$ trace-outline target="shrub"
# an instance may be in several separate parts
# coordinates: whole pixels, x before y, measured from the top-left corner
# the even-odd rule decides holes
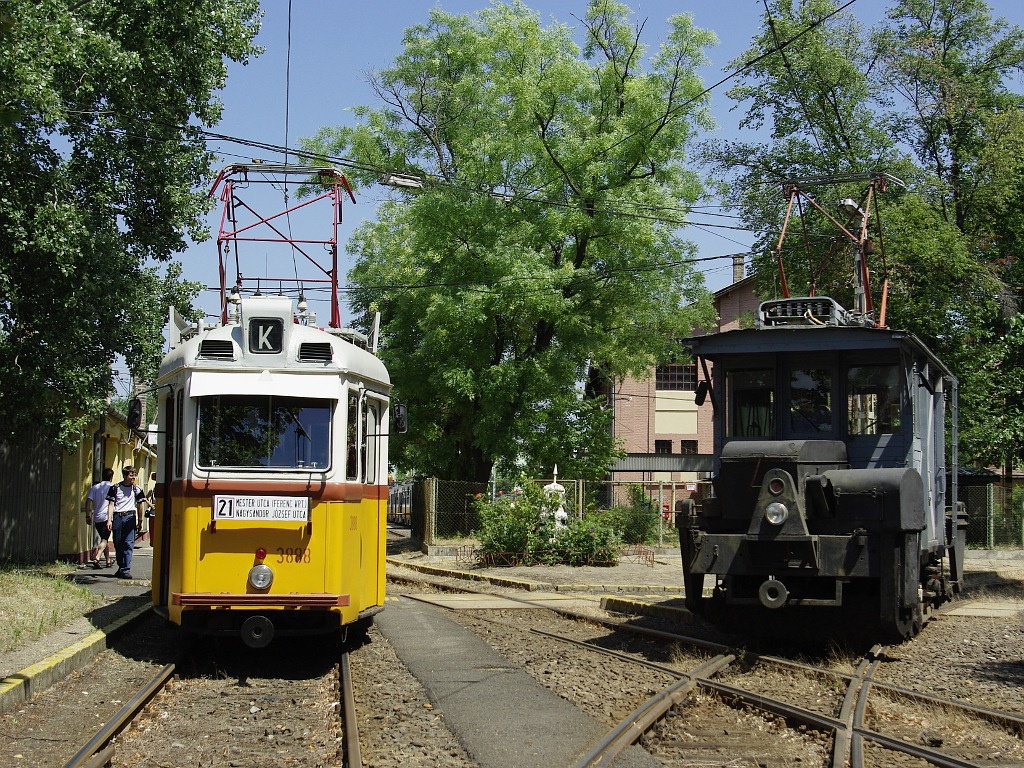
[[[492,500],[481,495],[474,500],[479,514],[481,527],[477,534],[485,562],[496,564],[514,565],[522,562],[535,563],[580,565],[589,564],[614,565],[617,561],[619,538],[612,527],[599,521],[589,520],[585,521],[571,520],[565,529],[557,530],[553,516],[542,514],[543,509],[557,507],[558,499],[548,498],[542,488],[524,480],[521,484],[522,491]]]
[[[613,528],[593,519],[573,520],[567,529],[560,532],[554,542],[559,562],[572,566],[589,565],[613,565],[617,564],[620,541],[618,534]]]

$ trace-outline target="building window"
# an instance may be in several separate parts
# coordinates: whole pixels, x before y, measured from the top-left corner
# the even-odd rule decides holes
[[[695,455],[698,451],[698,440],[681,440],[681,453],[684,455]]]
[[[697,375],[696,363],[682,364],[673,363],[656,368],[656,390],[695,391]]]
[[[654,454],[672,454],[672,440],[654,440]]]

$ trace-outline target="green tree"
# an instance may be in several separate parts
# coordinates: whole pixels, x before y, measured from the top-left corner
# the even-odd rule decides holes
[[[533,473],[557,463],[567,477],[603,474],[615,452],[606,400],[609,382],[628,373],[643,374],[673,353],[676,340],[710,317],[710,302],[692,262],[693,249],[658,214],[676,218],[703,193],[701,180],[685,166],[687,145],[695,129],[711,124],[696,67],[714,36],[694,28],[689,15],[672,16],[670,37],[650,56],[641,40],[642,24],[631,25],[627,7],[608,0],[593,0],[580,24],[582,49],[564,24],[545,25],[521,3],[495,5],[473,17],[433,11],[427,24],[408,29],[395,65],[370,79],[384,107],[358,110],[358,127],[324,129],[306,148],[323,153],[344,153],[369,166],[415,175],[425,186],[380,206],[378,220],[360,228],[349,247],[359,256],[350,276],[357,313],[382,312],[383,355],[394,378],[396,395],[410,406],[412,430],[395,444],[399,463],[452,479],[486,480],[495,461]],[[356,173],[360,183],[376,183],[377,173]]]
[[[993,19],[982,0],[900,0],[889,10],[887,23],[869,33],[841,14],[748,69],[730,95],[746,105],[745,125],[773,127],[770,142],[737,144],[707,152],[711,162],[732,175],[731,195],[748,225],[764,232],[755,260],[763,297],[776,290],[774,249],[784,212],[784,198],[770,188],[788,178],[886,171],[906,181],[906,187],[891,186],[880,202],[886,261],[874,263],[875,304],[879,301],[883,273],[889,280],[887,323],[919,334],[961,378],[961,422],[966,446],[981,447],[1000,433],[984,408],[997,369],[975,347],[1004,337],[1006,320],[1018,310],[1021,286],[1018,263],[1021,186],[1021,96],[1008,90],[1009,77],[1024,64],[1022,31]],[[796,225],[781,249],[794,294],[809,289],[811,266],[830,261],[835,266],[818,276],[816,288],[849,304],[843,278],[851,274],[848,244],[841,245],[817,218],[806,234]],[[838,5],[828,0],[778,0],[770,4],[763,28],[742,60],[747,60],[834,12]],[[858,185],[839,185],[821,193],[821,201],[860,197]]]
[[[182,280],[179,266],[156,267],[185,249],[185,235],[202,240],[207,202],[201,186],[209,178],[211,158],[202,139],[184,127],[191,123],[216,124],[222,108],[214,93],[225,84],[227,58],[242,62],[255,52],[252,42],[261,18],[257,0],[91,0],[14,0],[0,5],[0,41],[5,57],[0,72],[0,357],[6,361],[5,385],[0,390],[0,439],[25,427],[45,431],[70,446],[82,423],[100,410],[111,391],[111,363],[120,353],[137,378],[151,375],[159,360],[168,303],[188,308],[196,286]]]

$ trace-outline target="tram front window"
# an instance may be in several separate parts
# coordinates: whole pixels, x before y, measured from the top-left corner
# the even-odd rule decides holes
[[[804,369],[792,371],[790,377],[790,429],[796,433],[814,433],[831,432],[833,427],[831,393],[832,385],[832,372],[828,369]]]
[[[726,432],[728,437],[771,437],[774,433],[774,407],[775,403],[774,380],[774,371],[769,369],[731,371],[727,373],[728,418]]]
[[[294,469],[299,470],[315,469],[324,470],[330,467],[330,435],[331,401],[321,399],[240,395],[219,395],[199,398],[198,463],[201,467]]]

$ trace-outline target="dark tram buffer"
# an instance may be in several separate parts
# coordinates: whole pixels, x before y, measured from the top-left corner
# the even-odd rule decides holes
[[[861,216],[859,236],[832,220],[854,242],[856,310],[847,311],[831,298],[811,295],[763,302],[754,328],[712,334],[686,340],[705,375],[698,387],[698,403],[709,400],[714,413],[714,496],[698,504],[688,500],[677,516],[687,605],[696,612],[724,604],[751,611],[807,606],[832,607],[839,622],[859,620],[848,609],[852,603],[872,605],[884,636],[899,640],[918,633],[931,610],[961,590],[966,516],[956,499],[957,380],[916,336],[884,327],[886,287],[882,289],[881,312],[876,321],[866,269],[868,206],[852,206]],[[884,178],[874,177],[866,194],[868,203]],[[704,596],[705,575],[714,581],[711,598]],[[786,188],[792,198],[802,192],[796,181]],[[950,420],[952,440],[946,445],[946,418]],[[787,286],[780,258],[781,285]]]

